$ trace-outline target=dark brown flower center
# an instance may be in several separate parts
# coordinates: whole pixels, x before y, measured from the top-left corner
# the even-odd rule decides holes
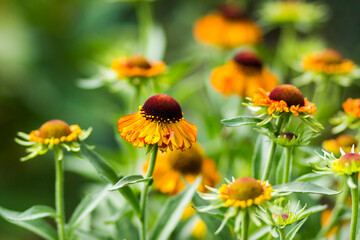
[[[287,103],[288,107],[293,106],[298,106],[296,105],[304,106],[305,102],[304,97],[300,90],[294,86],[289,84],[285,84],[279,86],[272,90],[269,96],[271,100],[279,101],[283,100]]]
[[[251,74],[257,72],[259,72],[262,68],[262,62],[257,55],[251,52],[245,51],[246,52],[237,53],[233,59],[238,65],[241,69],[245,71],[245,73]]]
[[[229,196],[231,199],[242,200],[254,199],[259,196],[263,193],[263,189],[260,183],[255,179],[247,177],[242,177],[244,178],[239,178],[237,179],[229,186],[228,191]]]
[[[63,121],[59,120],[52,120],[45,123],[41,126],[39,130],[40,134],[39,136],[43,138],[59,138],[63,136],[68,136],[71,132],[69,125]]]
[[[336,64],[341,63],[342,59],[343,61],[343,56],[337,51],[333,49],[328,49],[326,50],[320,54],[319,60],[325,63],[330,64]]]
[[[234,3],[225,3],[218,7],[218,9],[223,17],[224,17],[229,20],[238,20],[246,17],[245,14],[242,9],[238,4]]]
[[[146,60],[146,58],[140,55],[135,55],[128,59],[127,65],[131,68],[136,67],[137,67],[145,69],[150,69],[151,67],[150,63]]]
[[[281,133],[280,136],[281,138],[285,138],[283,137],[287,138],[288,141],[290,141],[294,138],[297,139],[297,135],[294,134],[289,132],[283,132],[285,133]]]
[[[182,119],[183,117],[182,110],[178,102],[173,98],[167,95],[163,94],[159,94],[151,97],[145,102],[141,109],[140,113],[147,119],[163,122],[176,122]]]
[[[182,173],[183,174],[198,174],[201,172],[203,160],[203,156],[200,151],[199,147],[196,147],[194,144],[193,147],[184,151],[178,150],[170,151],[166,152],[168,160],[170,164],[173,169]]]

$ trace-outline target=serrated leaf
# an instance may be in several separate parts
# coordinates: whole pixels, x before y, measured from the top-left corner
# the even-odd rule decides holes
[[[335,195],[341,193],[341,191],[337,191],[324,187],[318,185],[313,183],[307,182],[289,182],[291,183],[277,185],[272,187],[273,189],[278,191],[281,192],[288,192],[307,193],[319,194],[330,195]]]
[[[20,212],[13,211],[0,207],[0,216],[4,218],[7,221],[18,226],[26,229],[32,232],[45,239],[50,240],[56,240],[58,239],[56,231],[52,227],[52,226],[42,219],[29,220],[23,221],[15,221],[10,219],[17,216],[22,213]]]
[[[72,233],[81,223],[98,205],[104,198],[108,192],[108,187],[104,188],[91,194],[85,197],[78,205],[75,209],[69,221],[68,226],[68,231],[71,236]]]
[[[293,227],[287,234],[285,238],[285,240],[292,240],[295,236],[296,234],[304,223],[306,222],[307,218],[304,218],[304,219]]]
[[[38,219],[47,217],[51,217],[56,218],[57,216],[55,210],[51,207],[43,205],[36,205],[32,207],[23,212],[18,215],[13,217],[9,217],[10,220],[19,221],[24,221]]]
[[[186,206],[190,203],[195,193],[197,188],[201,181],[201,177],[198,177],[196,181],[175,197],[169,199],[161,210],[158,216],[150,235],[149,239],[158,240],[164,240],[168,239],[171,233],[172,233],[180,219]]]
[[[147,182],[153,179],[151,178],[153,177],[147,178],[145,178],[141,175],[128,175],[119,180],[113,187],[109,189],[110,191],[117,190],[125,186],[141,182]]]
[[[87,158],[97,171],[100,175],[103,178],[108,182],[115,185],[118,180],[118,176],[116,174],[112,169],[96,152],[91,149],[84,143],[80,141],[81,151],[83,155]],[[139,202],[137,198],[133,192],[128,186],[124,186],[118,190],[132,206],[137,214],[140,215],[140,207]]]

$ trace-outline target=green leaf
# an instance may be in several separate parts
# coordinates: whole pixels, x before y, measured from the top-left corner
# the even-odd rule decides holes
[[[102,233],[94,232],[94,230],[93,230],[90,232],[84,230],[78,229],[74,231],[75,235],[79,237],[79,239],[94,240],[112,240],[113,238]]]
[[[276,184],[280,184],[283,183],[284,172],[285,170],[286,153],[286,149],[284,148],[283,148],[283,153],[282,151],[281,157],[278,164],[276,171]]]
[[[301,176],[294,181],[304,181],[312,179],[321,177],[329,174],[319,173],[308,173],[310,174],[306,174]]]
[[[263,121],[263,119],[257,118],[255,117],[239,116],[237,117],[226,119],[221,120],[222,123],[227,127],[235,127],[248,125],[252,125],[254,126]]]
[[[302,221],[295,225],[296,226],[292,228],[287,234],[285,238],[285,240],[291,240],[295,237],[296,233],[300,230],[301,226],[306,222],[307,218],[304,218]]]
[[[80,141],[81,151],[83,155],[87,158],[97,171],[100,175],[102,177],[108,182],[115,185],[118,180],[118,176],[117,175],[113,170],[96,152],[91,149],[84,143]],[[130,204],[134,209],[138,216],[140,216],[140,207],[139,202],[137,198],[134,194],[132,190],[128,186],[124,186],[118,190]]]
[[[72,233],[81,223],[97,206],[104,198],[108,192],[108,187],[105,187],[105,188],[95,192],[85,197],[78,205],[74,211],[69,221],[68,226],[68,230],[70,236]]]
[[[341,193],[341,191],[337,191],[308,182],[290,182],[290,183],[278,185],[272,187],[273,189],[284,193],[288,192],[307,193],[321,194],[328,195],[335,195]]]
[[[318,205],[307,209],[300,214],[297,218],[299,220],[309,216],[314,213],[322,211],[326,209],[327,209],[328,206],[326,205]]]
[[[195,193],[197,188],[201,181],[201,177],[198,177],[196,181],[192,185],[188,186],[185,190],[176,196],[169,199],[165,204],[158,216],[150,235],[149,239],[154,240],[164,240],[168,239],[171,233],[172,233],[180,219],[186,206],[190,203]]]
[[[260,134],[257,138],[256,142],[253,156],[252,161],[252,174],[255,179],[261,179],[262,177],[262,170],[264,170],[265,169],[268,157],[269,151],[271,144],[268,137],[261,135]]]
[[[264,236],[270,232],[271,228],[270,226],[266,226],[261,228],[249,237],[249,240],[256,240],[260,239]]]
[[[129,175],[122,178],[111,188],[110,187],[110,191],[117,190],[125,186],[141,182],[147,182],[153,179],[151,178],[145,178],[141,175]]]
[[[51,217],[56,218],[57,216],[55,210],[51,207],[43,205],[36,205],[32,207],[23,212],[16,216],[11,217],[7,217],[11,220],[18,221],[24,221],[38,219],[47,217]]]
[[[11,218],[14,218],[20,214],[22,213],[20,212],[13,211],[0,207],[0,216],[4,218],[7,221],[18,226],[26,229],[48,240],[56,240],[58,239],[56,231],[52,228],[52,226],[42,219],[29,220],[23,221],[19,221],[11,220]]]

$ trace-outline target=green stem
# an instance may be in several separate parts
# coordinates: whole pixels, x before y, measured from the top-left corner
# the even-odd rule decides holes
[[[356,186],[355,188],[351,188],[352,207],[352,213],[350,231],[350,240],[355,240],[356,238],[356,232],[359,209],[359,194],[358,177],[358,173],[351,175],[353,182]]]
[[[285,234],[285,228],[281,228],[283,229],[278,229],[279,234],[280,238],[280,240],[285,240],[286,239]]]
[[[317,238],[321,238],[327,234],[337,223],[345,202],[349,192],[349,187],[348,187],[346,182],[346,178],[342,178],[344,179],[342,185],[341,184],[341,189],[343,189],[343,192],[337,196],[336,200],[335,205],[328,221],[325,225],[319,232],[316,237]]]
[[[59,240],[64,240],[65,238],[65,234],[64,223],[65,219],[64,202],[64,185],[63,187],[64,179],[63,160],[58,160],[55,158],[56,173],[55,186],[55,197],[56,213],[58,217],[56,220],[57,224],[57,226],[58,236]]]
[[[243,214],[242,225],[242,231],[241,240],[246,240],[248,239],[249,225],[249,213],[248,209],[245,209]]]
[[[153,28],[154,23],[151,8],[150,2],[146,1],[141,1],[137,3],[136,11],[139,27],[139,28],[140,50],[145,56],[147,51],[149,41],[148,40],[148,34],[151,28]]]
[[[277,145],[275,141],[272,141],[271,144],[269,156],[264,174],[263,173],[262,181],[267,181],[270,175],[272,164],[273,166],[276,150]],[[275,136],[277,136],[281,131],[282,127],[285,121],[285,125],[286,124],[285,119],[285,117],[287,122],[289,118],[286,116],[284,116],[279,118],[277,123],[276,126]]]
[[[141,227],[140,236],[142,240],[146,240],[146,211],[147,197],[148,189],[152,183],[152,179],[151,181],[149,181],[144,184],[142,192],[141,191],[140,206],[141,217],[140,219],[141,223]],[[156,145],[155,145],[151,154],[150,160],[147,172],[145,176],[145,178],[153,177],[152,176],[154,170],[158,150],[158,146]]]
[[[283,184],[290,182],[290,171],[292,164],[292,153],[293,147],[285,147],[286,155],[285,164],[283,180]]]

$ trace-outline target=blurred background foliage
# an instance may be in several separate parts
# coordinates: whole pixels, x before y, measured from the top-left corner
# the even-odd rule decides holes
[[[118,134],[115,134],[117,118],[128,113],[129,96],[123,93],[110,94],[108,89],[84,90],[77,86],[78,79],[86,78],[95,73],[97,65],[110,66],[112,60],[124,53],[129,54],[139,52],[137,45],[138,37],[136,10],[138,3],[94,0],[2,0],[0,4],[0,117],[1,134],[0,155],[0,205],[11,209],[24,210],[35,204],[43,204],[52,205],[54,201],[53,185],[54,179],[53,163],[51,153],[25,163],[20,163],[19,158],[24,155],[24,149],[13,141],[17,131],[29,132],[41,126],[43,122],[52,119],[61,119],[71,124],[79,124],[83,129],[91,126],[95,129],[87,142],[96,145],[98,152],[115,160],[113,164],[119,171],[129,172],[135,169],[139,172],[139,166],[133,166],[123,171],[122,166],[128,166],[136,155],[131,148],[125,158],[119,156]],[[237,163],[237,170],[250,171],[250,165],[244,161],[234,161],[238,158],[245,160],[251,159],[254,143],[253,138],[243,141],[245,147],[231,146],[236,156],[221,156],[220,151],[222,146],[217,135],[222,129],[219,119],[236,115],[239,102],[235,97],[226,100],[217,93],[211,90],[208,96],[204,93],[204,86],[208,88],[208,71],[204,71],[200,74],[179,75],[183,80],[170,87],[169,93],[181,103],[187,119],[199,127],[199,141],[204,143],[208,155],[225,165],[230,163],[220,160],[228,158]],[[192,59],[191,64],[184,65],[190,73],[210,67],[202,64],[201,59],[209,57],[214,60],[214,65],[223,62],[223,58],[217,60],[217,56],[225,54],[218,50],[208,51],[193,40],[192,28],[195,20],[218,6],[222,1],[189,0],[175,1],[158,0],[151,3],[155,21],[162,27],[166,43],[163,59],[168,65]],[[310,37],[319,38],[326,41],[326,46],[336,48],[346,57],[360,63],[360,18],[358,14],[360,2],[354,0],[344,1],[328,0],[319,2],[327,5],[330,13],[329,18],[310,33]],[[87,180],[69,170],[66,174],[65,196],[67,212],[71,212],[83,196]],[[0,239],[12,240],[19,239],[39,239],[34,235],[0,219]],[[276,49],[280,34],[279,29],[268,29],[263,45],[264,49]],[[257,10],[262,1],[248,1],[247,8],[253,19],[259,19]],[[345,89],[340,104],[348,96],[359,97],[359,86]],[[249,129],[236,130],[238,138],[242,138]],[[68,157],[66,164],[71,167],[70,161],[83,161]],[[297,51],[292,44],[287,51],[291,57],[292,51]],[[142,102],[150,96],[140,96]],[[288,78],[282,78],[282,82],[289,82]],[[220,170],[229,167],[219,165]],[[139,158],[145,158],[142,151]],[[276,63],[266,62],[271,66]],[[221,132],[226,136],[226,130]],[[219,104],[227,102],[225,106]]]

